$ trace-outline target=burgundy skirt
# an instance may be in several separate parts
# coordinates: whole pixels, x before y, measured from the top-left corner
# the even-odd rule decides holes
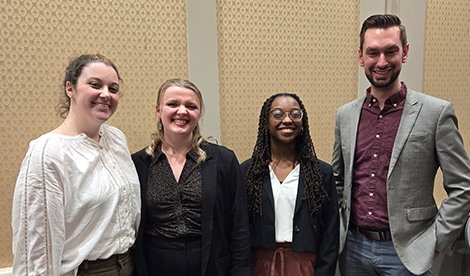
[[[316,253],[308,252],[296,252],[292,251],[292,243],[278,243],[276,249],[264,248],[252,248],[252,264],[253,276],[314,276],[315,272],[314,270],[316,258]]]

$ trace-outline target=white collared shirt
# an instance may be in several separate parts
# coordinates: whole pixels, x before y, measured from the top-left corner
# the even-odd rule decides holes
[[[127,252],[134,243],[140,220],[140,186],[136,170],[129,153],[125,136],[121,131],[108,125],[102,125],[100,131],[101,138],[99,143],[84,134],[69,136],[52,133],[45,134],[30,143],[29,149],[23,161],[15,189],[12,215],[14,264],[13,269],[14,275],[76,275],[79,265],[85,260],[106,259],[113,255]]]
[[[300,164],[298,164],[289,174],[281,184],[271,167],[269,166],[275,208],[275,226],[276,242],[280,243],[285,242],[292,242],[293,238],[293,220],[298,188],[299,175],[300,171]]]

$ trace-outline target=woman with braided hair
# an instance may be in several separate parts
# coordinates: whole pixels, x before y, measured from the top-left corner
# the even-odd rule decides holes
[[[252,252],[252,267],[254,276],[283,275],[309,275],[326,276],[335,274],[339,242],[339,224],[337,194],[331,166],[317,158],[309,131],[308,118],[304,105],[296,94],[281,93],[272,96],[265,101],[260,113],[257,141],[251,158],[241,164],[244,175],[247,194]]]

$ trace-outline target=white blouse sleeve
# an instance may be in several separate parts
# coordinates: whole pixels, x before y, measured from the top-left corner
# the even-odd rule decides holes
[[[64,215],[63,172],[64,168],[60,159],[62,155],[59,143],[53,139],[48,139],[43,136],[32,142],[21,167],[14,192],[12,217],[13,239],[12,245],[14,257],[13,275],[60,275],[62,254],[65,240]]]

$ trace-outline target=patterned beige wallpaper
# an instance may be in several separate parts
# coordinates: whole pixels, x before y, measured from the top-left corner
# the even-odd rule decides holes
[[[452,102],[459,120],[459,128],[462,135],[467,153],[470,153],[470,41],[470,1],[466,0],[457,0],[453,1],[439,0],[428,0],[426,10],[425,46],[424,53],[423,90],[426,93]],[[435,192],[438,202],[445,198],[446,194],[440,183],[442,183],[442,176],[437,178]]]
[[[55,112],[61,90],[61,83],[68,62],[71,58],[83,53],[102,53],[115,62],[119,69],[124,82],[123,93],[118,110],[109,123],[118,127],[127,135],[131,152],[135,152],[148,144],[150,130],[154,125],[154,108],[156,92],[163,81],[173,77],[188,77],[186,22],[185,0],[134,0],[83,0],[73,1],[51,0],[1,0],[0,8],[0,150],[0,267],[12,266],[11,243],[11,202],[14,186],[21,162],[27,150],[29,141],[57,127],[61,121]]]
[[[317,154],[320,158],[330,163],[334,136],[334,120],[337,108],[341,105],[357,97],[357,61],[359,6],[359,0],[315,1],[302,1],[294,0],[286,1],[260,0],[254,1],[218,0],[218,12],[219,66],[222,139],[225,145],[233,149],[241,162],[251,156],[257,133],[258,119],[262,104],[270,95],[281,92],[286,92],[298,94],[306,107],[309,117],[311,132]]]
[[[161,83],[169,77],[188,77],[185,0],[80,0],[76,1],[44,0],[2,0],[0,6],[0,157],[0,267],[11,266],[11,200],[15,181],[29,141],[56,127],[61,121],[55,113],[63,72],[69,59],[81,53],[101,53],[111,58],[118,66],[124,80],[123,93],[118,111],[109,123],[122,129],[128,138],[131,153],[147,145],[150,130],[154,124],[155,93]],[[255,140],[258,117],[262,102],[270,95],[279,92],[292,92],[298,94],[304,102],[309,113],[312,134],[318,156],[324,160],[330,162],[333,142],[334,116],[338,107],[356,97],[357,85],[357,69],[356,50],[358,45],[359,11],[359,0],[302,0],[218,0],[217,15],[218,19],[221,131],[223,143],[234,150],[241,161],[250,156]],[[466,0],[447,1],[441,0],[427,0],[425,55],[423,92],[453,101],[460,120],[460,126],[468,151],[470,141],[469,86],[470,41],[469,25],[470,3]]]

